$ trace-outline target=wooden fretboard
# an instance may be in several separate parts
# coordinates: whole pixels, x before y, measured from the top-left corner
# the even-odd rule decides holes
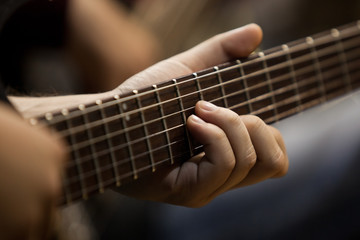
[[[101,99],[90,105],[81,105],[55,113],[47,113],[38,119],[57,130],[68,141],[72,159],[67,165],[61,203],[68,203],[88,196],[112,186],[118,186],[139,177],[146,172],[154,172],[160,167],[184,161],[202,151],[202,146],[192,141],[186,129],[186,118],[194,113],[194,107],[197,101],[202,100],[209,101],[217,105],[231,109],[239,114],[253,114],[259,116],[267,123],[272,123],[316,105],[327,101],[360,87],[360,22],[348,25],[252,55],[246,59],[234,61],[183,77],[165,82],[156,86],[152,86],[108,99]]]

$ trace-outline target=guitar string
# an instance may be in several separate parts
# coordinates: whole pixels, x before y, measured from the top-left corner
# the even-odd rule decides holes
[[[81,160],[82,159],[83,160],[79,163],[82,163],[87,160],[92,158],[91,157],[90,155],[88,156],[82,156]],[[101,155],[108,154],[108,151],[104,150],[105,151],[99,152],[96,153],[99,158]],[[122,148],[123,147],[125,146],[123,145],[118,146],[120,147],[116,147],[116,149],[111,149],[113,150],[117,150]],[[129,144],[133,144],[138,140],[134,140],[134,141]],[[280,91],[282,91],[285,89],[280,89]],[[234,107],[239,107],[239,105],[238,105]],[[136,159],[139,156],[135,156]],[[175,128],[170,129],[172,130]],[[287,88],[286,91],[288,91]],[[262,109],[258,110],[259,111]],[[143,140],[142,138],[141,140]],[[126,146],[128,146],[127,144]]]
[[[104,182],[104,187],[106,187],[115,183],[115,179],[113,178]],[[98,186],[98,185],[95,184],[95,185],[88,187],[87,186],[87,191],[90,191],[97,190]],[[129,177],[132,176],[133,172],[128,172],[128,174],[125,174],[121,176],[121,179],[124,179]],[[138,168],[141,170],[137,172],[140,173],[147,170],[151,168],[150,164],[149,166],[141,168]],[[162,164],[168,161],[169,161],[169,159],[165,159],[156,163],[155,166],[161,165]],[[80,191],[77,193],[72,192],[71,194],[73,197],[74,199],[75,194],[81,193]],[[309,107],[315,105],[313,104],[309,104]],[[76,183],[78,182],[73,182]]]
[[[285,104],[293,103],[297,102],[295,98],[294,101],[283,101],[272,104],[262,109],[259,109],[257,114],[262,114],[260,113],[270,111],[273,109],[281,106]],[[313,96],[317,95],[319,93],[319,89],[316,85],[313,90],[309,92],[301,93],[299,97],[304,100],[306,97]],[[115,167],[117,167],[123,164],[130,162],[128,158],[124,160],[118,161],[115,165]],[[338,86],[334,84],[343,85],[343,82],[341,78],[342,76],[339,76],[340,78],[335,78],[340,80],[338,81],[329,83],[335,85],[336,88]],[[109,165],[100,167],[105,171],[111,169],[114,165],[110,164]],[[82,176],[86,178],[91,176],[95,171],[91,172],[88,172]],[[134,156],[134,158],[138,158],[144,156],[148,154],[148,152],[147,152],[142,153],[142,154]],[[341,72],[341,68],[339,67],[336,69],[331,69],[328,71],[334,71],[338,70],[340,74]],[[74,182],[76,177],[72,178],[68,180],[72,183]],[[180,141],[179,141],[171,143],[171,145],[174,144],[178,144],[179,142],[186,141],[184,140]],[[230,107],[230,109],[234,109],[240,106],[236,105],[233,105],[235,106]],[[315,81],[311,81],[310,84],[313,83],[317,83],[316,79],[314,78]],[[287,91],[294,90],[294,88],[287,88],[291,90],[285,90]],[[156,149],[151,150],[154,151],[158,151],[160,147]],[[349,71],[351,71],[356,68],[348,68],[352,70]],[[132,142],[128,144],[133,144],[136,142]],[[168,146],[169,145],[164,145],[163,148]],[[330,88],[334,90],[334,87]],[[109,152],[105,153],[108,154]],[[181,127],[184,125],[180,126]]]
[[[70,128],[65,130],[59,131],[60,135],[64,138],[90,129],[96,127],[101,126],[105,123],[109,123],[117,120],[123,118],[125,114],[128,116],[142,112],[152,108],[157,108],[167,103],[188,97],[199,93],[199,91],[194,91],[194,92],[177,97],[158,103],[154,104],[144,107],[140,110],[136,110],[130,111],[125,113],[112,116],[105,119],[97,120],[88,124],[86,127],[82,126],[78,126]],[[259,76],[268,71],[272,71],[281,70],[288,67],[289,63],[285,62],[271,67],[266,70],[263,69],[252,73],[248,75],[239,77],[223,83],[214,85],[210,87],[199,90],[203,92],[236,82],[243,80],[249,80],[249,78]],[[303,62],[309,61],[313,58],[310,56],[303,56],[298,58],[294,58],[292,61],[293,65]],[[319,57],[324,57],[325,54],[336,54],[338,51],[330,52],[328,47],[326,52],[325,49],[319,50]],[[132,130],[136,128],[142,127],[147,123],[143,123],[141,126],[137,125],[126,129],[123,131],[128,131]],[[249,88],[241,90],[244,92],[249,91]],[[269,84],[265,82],[262,84],[266,85]],[[274,83],[272,78],[270,83]],[[96,139],[92,139],[92,142],[96,141]],[[73,148],[78,148],[75,144]],[[81,145],[81,142],[77,143],[77,144]],[[324,55],[320,55],[321,52]],[[350,48],[354,46],[352,45]],[[253,88],[250,90],[254,90]]]
[[[337,39],[343,40],[347,38],[359,37],[359,26],[354,26],[343,30],[339,33],[340,35],[336,38],[329,34],[318,38],[314,40],[312,47],[316,48],[330,43],[336,43]],[[243,67],[247,67],[260,62],[265,61],[269,61],[274,59],[278,57],[284,56],[287,54],[297,53],[295,52],[308,49],[309,45],[307,42],[304,42],[291,47],[288,51],[285,52],[280,50],[275,52],[270,53],[263,58],[259,58],[259,56],[255,56],[255,58],[240,64]],[[117,100],[113,100],[102,104],[103,108],[104,107],[112,106],[115,101],[115,104],[125,102],[131,100],[136,100],[136,98],[165,89],[173,87],[174,85],[159,88],[155,90],[151,90],[144,92],[142,92],[136,95],[132,95],[127,97],[121,98],[121,101]],[[98,106],[91,106],[82,111],[74,111],[69,113],[68,117],[77,117],[82,115],[85,113],[90,113],[98,110]],[[196,77],[199,79],[204,78],[210,76],[214,76],[219,73],[225,72],[229,70],[236,69],[239,67],[239,64],[238,64],[216,71]],[[64,120],[61,115],[55,115],[51,121],[52,124],[55,124]],[[178,86],[182,85],[194,80],[194,78],[175,83]]]
[[[111,178],[103,182],[104,189],[115,184],[115,178]],[[78,190],[74,192],[71,192],[71,198],[74,200],[82,197],[82,192],[79,190]],[[86,190],[88,193],[98,191],[98,184],[94,184],[94,185],[86,187]],[[137,169],[138,174],[147,171],[148,171],[153,167],[150,165]],[[169,158],[167,159],[161,160],[155,163],[155,167],[162,165],[168,162],[169,162]],[[123,174],[121,177],[120,175],[121,180],[128,178],[133,176],[133,171],[132,173],[131,171],[126,174]],[[310,101],[309,107],[310,107],[317,104],[317,103],[314,99],[311,103]],[[184,153],[180,155],[178,155],[176,156],[177,158],[189,153]],[[73,184],[74,183],[78,183],[78,181],[75,181],[71,183]]]
[[[178,111],[159,118],[150,120],[141,124],[136,125],[129,127],[126,129],[122,129],[106,135],[96,137],[91,140],[91,143],[96,143],[105,140],[109,137],[117,136],[122,134],[126,131],[131,131],[135,129],[140,128],[157,121],[168,118],[183,112],[184,111]],[[105,123],[109,123],[121,119],[121,116],[114,115],[116,116],[108,117],[111,119],[102,120],[101,122],[97,121],[92,125],[88,124],[88,128],[81,129],[82,131],[76,127],[74,128],[78,130],[70,130],[73,135],[81,132],[85,130],[89,130],[94,127],[101,126]],[[269,84],[266,82],[262,82],[242,90],[228,94],[222,98],[232,97],[230,96],[242,94],[247,91],[253,91],[264,87]],[[72,150],[78,150],[89,145],[88,141],[83,141],[72,145]],[[287,74],[283,74],[272,79],[271,82],[273,84],[287,79],[289,75]],[[314,67],[310,65],[299,69],[297,69],[297,74],[307,74],[303,71],[310,69],[310,73]],[[324,66],[327,62],[333,58],[339,57],[336,55],[322,61],[323,68],[329,66]],[[194,93],[180,96],[183,99],[191,95],[197,94],[199,91],[192,92]],[[243,101],[244,105],[251,103],[258,99],[252,99],[247,101]],[[214,89],[214,86],[200,90],[204,92],[209,90]],[[148,108],[158,108],[160,104],[154,104]],[[181,98],[176,98],[169,101],[176,101]],[[219,87],[218,85],[215,85],[215,89]],[[68,135],[64,135],[61,137],[65,137]],[[288,65],[283,67],[285,68],[289,66]],[[331,62],[330,65],[334,63]],[[220,99],[215,99],[216,101]],[[63,132],[70,131],[67,130]],[[236,79],[243,78],[241,77]]]

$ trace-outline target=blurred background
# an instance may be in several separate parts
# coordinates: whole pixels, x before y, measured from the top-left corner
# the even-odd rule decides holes
[[[63,226],[71,239],[287,239],[313,239],[317,238],[336,239],[356,239],[360,238],[359,199],[359,178],[356,170],[359,165],[356,161],[359,156],[360,117],[354,109],[359,109],[360,96],[356,94],[329,105],[313,109],[305,114],[287,119],[277,125],[283,134],[287,145],[290,158],[290,169],[287,177],[228,193],[202,209],[190,209],[130,199],[110,191],[100,196],[96,196],[88,201],[75,204],[62,210]],[[0,40],[11,46],[2,57],[2,77],[7,76],[14,82],[25,83],[23,92],[37,92],[42,94],[99,92],[113,89],[130,76],[161,60],[190,48],[216,34],[254,22],[263,28],[264,40],[260,48],[265,49],[360,19],[360,2],[355,0],[162,0],[74,0],[68,2],[66,15],[56,10],[52,16],[57,16],[64,21],[56,24],[60,26],[65,22],[66,30],[60,31],[53,27],[49,28],[48,22],[23,38],[35,39],[25,46],[23,41],[14,41],[19,32],[7,31]],[[19,26],[16,16],[10,21]],[[34,18],[44,19],[35,14],[29,17]]]

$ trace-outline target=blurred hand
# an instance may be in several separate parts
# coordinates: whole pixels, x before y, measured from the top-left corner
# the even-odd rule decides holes
[[[0,239],[44,239],[50,234],[51,226],[54,220],[56,202],[61,189],[60,175],[65,161],[65,151],[64,146],[45,130],[29,126],[20,116],[3,104],[0,104],[0,184]]]
[[[288,160],[283,140],[279,131],[267,125],[260,119],[254,116],[240,116],[229,110],[215,106],[207,102],[201,101],[196,104],[195,115],[190,116],[187,122],[188,130],[198,141],[204,145],[204,153],[194,157],[182,164],[175,165],[166,171],[161,171],[148,177],[142,178],[132,183],[119,188],[120,192],[139,198],[193,207],[203,206],[220,194],[232,189],[259,182],[269,178],[283,176],[288,170]],[[260,43],[262,36],[261,28],[253,24],[235,30],[218,35],[185,52],[157,64],[134,76],[118,87],[115,91],[126,92],[137,89],[141,86],[155,84],[175,77],[192,73],[236,58],[248,56]]]

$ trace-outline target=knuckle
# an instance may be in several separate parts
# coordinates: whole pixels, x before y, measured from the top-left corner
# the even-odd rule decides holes
[[[226,138],[226,134],[222,131],[220,130],[216,130],[218,131],[214,131],[214,133],[213,137],[216,143],[217,142],[224,140]]]
[[[228,123],[231,125],[238,125],[241,121],[240,116],[237,114],[231,111],[230,112],[228,119]]]
[[[260,131],[265,127],[267,126],[263,120],[257,116],[251,115],[247,117],[251,118],[250,119],[250,122],[249,131],[256,132]]]
[[[256,163],[257,159],[257,155],[255,150],[253,146],[251,146],[248,151],[246,156],[243,161],[246,163],[247,163],[248,169],[251,169]]]
[[[283,151],[279,148],[278,149],[275,153],[270,159],[269,166],[271,170],[276,176],[281,175],[285,175],[287,171],[286,165],[287,159],[287,158]]]

